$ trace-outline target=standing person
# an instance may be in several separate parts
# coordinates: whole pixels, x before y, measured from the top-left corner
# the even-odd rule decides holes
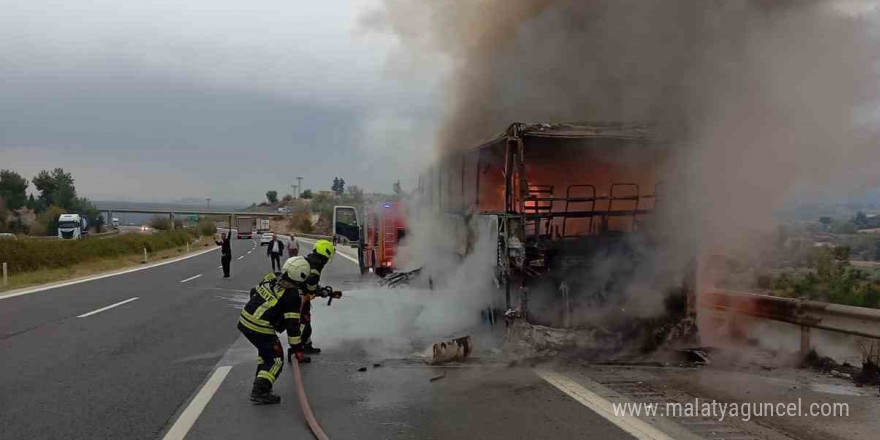
[[[310,362],[309,358],[304,356],[301,335],[300,311],[303,300],[309,298],[304,282],[310,275],[310,266],[303,258],[295,258],[285,261],[281,274],[269,273],[250,292],[250,299],[240,312],[238,330],[257,348],[259,361],[253,386],[249,399],[256,404],[280,404],[281,397],[272,393],[273,386],[283,367],[283,349],[275,332],[286,331],[289,345],[288,360],[294,355],[299,363]]]
[[[287,244],[287,249],[289,257],[299,256],[299,248],[296,239],[295,235],[291,234],[290,239]]]
[[[333,256],[335,252],[335,247],[329,240],[317,240],[311,253],[303,258],[309,263],[310,269],[310,274],[305,283],[306,287],[308,293],[313,293],[314,295],[303,300],[301,311],[301,320],[302,324],[301,335],[304,353],[309,354],[319,354],[322,349],[314,347],[311,340],[312,330],[311,299],[316,295],[324,297],[326,293],[319,290],[323,289],[319,285],[321,273],[323,269]],[[336,296],[337,292],[332,292],[330,296]]]
[[[277,233],[273,233],[273,237],[268,246],[267,252],[267,256],[271,259],[272,269],[273,272],[280,272],[282,267],[280,260],[281,255],[283,254],[284,248],[282,242],[278,240]]]
[[[231,251],[231,230],[230,230],[222,235],[222,240],[220,241],[215,240],[215,244],[218,246],[221,246],[221,263],[223,270],[224,278],[230,278],[230,268],[232,256]]]

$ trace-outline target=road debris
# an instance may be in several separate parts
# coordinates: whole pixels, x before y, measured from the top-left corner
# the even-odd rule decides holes
[[[831,370],[830,375],[836,377],[845,379],[850,380],[852,379],[852,375],[847,373],[843,373],[836,370]]]
[[[362,372],[368,371],[366,367],[362,367],[357,370],[357,371]]]
[[[430,363],[434,364],[438,364],[456,361],[465,361],[473,349],[472,341],[470,336],[464,336],[450,341],[446,341],[433,344],[432,351],[432,358]]]
[[[700,365],[708,365],[711,361],[707,349],[703,348],[689,348],[680,350],[678,351],[684,355],[687,362]]]
[[[828,357],[820,356],[815,350],[811,350],[805,358],[802,364],[802,368],[809,368],[830,376],[853,381],[857,387],[866,386],[880,385],[880,368],[870,359],[863,361],[861,369],[847,363],[840,364]]]
[[[524,319],[518,319],[510,320],[511,313],[507,312],[506,317],[508,323],[507,332],[505,336],[505,352],[524,358],[552,356],[564,351],[605,350],[617,353],[624,345],[623,335],[618,332],[611,332],[601,328],[573,329],[560,329],[529,323]]]
[[[409,271],[400,272],[396,272],[386,276],[379,281],[380,286],[384,286],[392,288],[409,283],[409,281],[418,276],[421,271],[421,268],[417,268]]]
[[[438,380],[442,379],[446,377],[446,374],[440,374],[442,375],[435,376],[429,379],[429,382],[434,382]]]

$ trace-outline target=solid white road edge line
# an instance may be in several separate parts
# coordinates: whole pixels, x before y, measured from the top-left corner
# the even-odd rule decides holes
[[[39,292],[96,280],[135,272],[173,263],[198,256],[219,249],[218,246],[213,248],[197,252],[191,254],[160,262],[121,270],[103,274],[41,286],[10,291],[6,293],[0,293],[0,300]]]
[[[624,417],[616,415],[611,402],[590,391],[564,375],[557,372],[545,369],[534,369],[536,374],[550,384],[609,421],[639,440],[674,440],[673,438],[645,422],[635,417]]]
[[[348,255],[340,251],[337,251],[336,254],[341,256],[346,259],[356,264],[359,264],[357,258]],[[306,239],[302,238],[297,238],[297,240],[305,242],[309,242],[313,243],[317,240]]]
[[[199,274],[197,275],[196,275],[186,279],[180,281],[180,283],[185,283],[192,280],[196,279],[202,276],[203,276],[203,274]]]
[[[341,256],[346,259],[356,264],[358,264],[358,260],[355,258],[341,252],[337,252],[336,254]]]
[[[181,414],[170,429],[163,438],[163,440],[183,440],[211,399],[227,376],[233,366],[222,366],[217,368],[195,397]]]
[[[122,305],[139,299],[138,297],[134,297],[108,306],[77,316],[77,318],[82,318],[90,316]]]

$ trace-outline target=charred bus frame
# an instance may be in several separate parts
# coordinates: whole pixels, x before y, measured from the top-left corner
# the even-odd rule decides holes
[[[437,212],[461,218],[470,226],[464,243],[459,246],[463,254],[470,253],[476,240],[475,219],[481,231],[497,234],[496,284],[504,290],[504,307],[529,319],[529,283],[553,272],[562,299],[568,301],[565,274],[585,264],[601,249],[620,247],[634,234],[646,234],[658,201],[659,171],[668,151],[651,139],[649,126],[639,124],[613,123],[578,124],[537,124],[515,123],[493,139],[472,149],[450,153],[420,180],[419,188],[423,201]],[[570,326],[569,309],[566,305],[561,325]],[[692,294],[688,293],[687,310],[692,311]]]

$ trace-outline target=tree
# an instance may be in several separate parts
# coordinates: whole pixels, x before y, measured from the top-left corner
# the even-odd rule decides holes
[[[354,184],[353,186],[349,187],[346,193],[343,197],[343,203],[350,205],[361,207],[364,203],[364,191]]]
[[[57,228],[59,216],[65,212],[61,208],[54,206],[50,206],[41,214],[37,217],[31,230],[31,235],[38,235],[57,236],[58,233]]]
[[[73,204],[68,209],[79,213],[85,217],[90,227],[94,227],[96,232],[101,232],[105,223],[105,219],[97,208],[89,199],[84,197],[80,198],[77,198]]]
[[[857,227],[852,221],[839,220],[832,223],[830,231],[836,234],[853,234],[857,233]]]
[[[278,195],[277,191],[271,190],[272,191],[267,191],[266,196],[268,202],[273,205],[278,203]]]
[[[281,202],[283,204],[288,204],[293,200],[293,196],[291,194],[287,194],[282,197]]]
[[[76,192],[72,175],[66,172],[61,168],[56,168],[51,173],[45,170],[42,171],[31,180],[40,193],[39,198],[45,206],[55,205],[64,209],[70,209],[74,203],[76,198]]]
[[[823,216],[819,218],[819,223],[823,225],[824,230],[828,231],[830,228],[833,221],[832,217],[828,216]]]
[[[20,209],[26,205],[27,201],[27,197],[26,190],[29,182],[16,172],[9,170],[0,170],[0,195],[5,201],[7,208],[13,210]]]
[[[399,198],[403,195],[403,191],[401,185],[400,180],[397,180],[393,185],[393,194]]]
[[[7,232],[7,225],[8,211],[6,203],[2,196],[0,196],[0,232]]]
[[[311,199],[315,196],[314,195],[311,189],[305,189],[300,195],[301,198],[304,199]]]
[[[850,251],[851,251],[849,246],[835,246],[832,250],[832,255],[835,260],[842,261],[848,261],[850,257]]]
[[[866,214],[862,211],[858,211],[851,221],[860,229],[862,229],[866,227],[868,223],[868,218]]]
[[[345,183],[344,179],[337,177],[335,177],[331,189],[337,196],[339,196],[343,194],[345,189]]]

